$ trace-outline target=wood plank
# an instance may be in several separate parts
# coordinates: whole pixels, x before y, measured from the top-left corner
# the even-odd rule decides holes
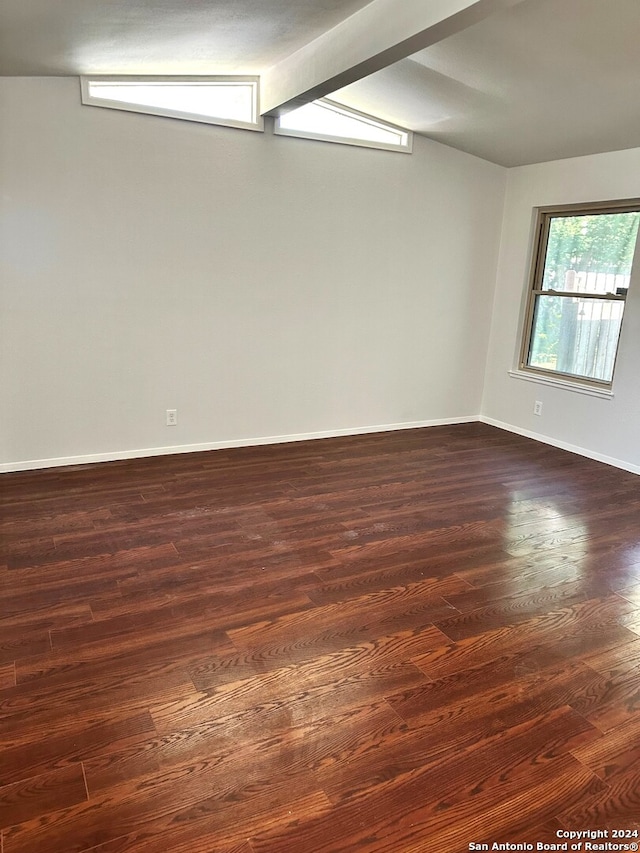
[[[358,571],[346,577],[337,578],[335,573],[331,572],[331,579],[322,583],[317,579],[321,572],[317,573],[312,584],[304,589],[314,603],[320,605],[338,603],[358,598],[369,593],[400,586],[408,586],[419,582],[424,590],[430,589],[433,594],[446,599],[448,603],[455,607],[451,599],[469,589],[469,584],[454,574],[450,574],[443,578],[425,576],[424,560],[405,564],[395,564],[392,568],[380,571]]]
[[[145,825],[164,823],[166,829],[208,816],[217,832],[233,837],[237,830],[237,820],[248,813],[270,811],[294,790],[293,800],[313,796],[313,803],[326,801],[309,775],[277,779],[257,777],[245,773],[244,781],[237,784],[225,784],[216,769],[210,767],[210,762],[201,760],[121,785],[113,792],[94,797],[86,803],[61,809],[51,814],[8,827],[3,835],[6,853],[31,853],[35,848],[41,853],[57,853],[62,847],[69,853],[73,853],[145,830]],[[110,814],[108,822],[101,818],[101,812]],[[176,797],[176,790],[180,790],[180,798]]]
[[[179,731],[123,744],[84,761],[85,772],[90,795],[94,796],[129,780],[200,759],[207,755],[228,785],[235,779],[239,782],[246,776],[249,765],[253,774],[284,776],[350,761],[362,754],[366,754],[396,732],[404,731],[407,727],[382,699],[362,705],[336,710],[316,708],[313,714],[300,713],[302,706],[298,703],[293,715],[281,707],[259,708],[252,714],[227,714]],[[584,721],[582,727],[592,729]]]
[[[603,829],[609,832],[610,838],[612,829],[618,830],[622,829],[638,833],[631,839],[620,839],[621,843],[636,842],[640,836],[640,800],[638,792],[638,772],[635,767],[610,780],[605,789],[584,800],[563,805],[562,810],[558,812],[558,818],[566,828],[575,830],[586,827],[595,830]],[[605,834],[600,838],[608,838]]]
[[[634,607],[632,611],[622,615],[619,620],[621,624],[625,626],[630,631],[637,635],[640,635],[640,610]]]
[[[607,680],[578,661],[551,663],[540,668],[527,663],[520,669],[516,661],[512,670],[508,659],[501,665],[503,675],[488,683],[486,691],[477,688],[465,694],[461,690],[456,697],[455,683],[450,702],[446,691],[452,676],[387,695],[386,699],[403,720],[412,728],[437,727],[442,736],[452,740],[480,739],[497,729],[518,725],[529,719],[569,705],[571,701],[592,691],[602,691]],[[594,735],[598,730],[594,724],[590,724]]]
[[[561,584],[548,591],[541,591],[524,595],[504,596],[501,600],[459,615],[453,615],[444,620],[436,621],[437,627],[453,640],[459,641],[496,628],[517,625],[538,616],[546,617],[553,610],[581,604],[597,597],[598,593],[593,594],[593,590],[586,589],[584,584]],[[621,598],[618,602],[620,608],[619,612],[623,614],[631,606]],[[617,600],[615,594],[609,593],[608,600],[613,608]]]
[[[604,647],[596,651],[584,653],[583,660],[591,668],[603,674],[611,672],[621,673],[630,672],[640,667],[640,638],[628,642],[620,641],[611,647]]]
[[[598,681],[591,684],[590,688],[577,691],[570,704],[588,720],[606,733],[640,712],[640,668],[635,668],[628,672],[625,668],[621,670],[615,668],[605,673],[598,673]]]
[[[150,715],[147,711],[120,719],[113,714],[110,720],[89,721],[85,726],[81,721],[61,732],[54,732],[46,738],[29,739],[24,732],[20,732],[17,742],[6,743],[0,755],[0,785],[7,784],[11,781],[24,779],[71,765],[76,766],[82,759],[87,762],[125,750],[130,750],[137,744],[146,742],[155,731]]]
[[[17,734],[24,736],[33,732],[54,731],[65,727],[65,719],[81,710],[83,715],[97,714],[102,708],[111,708],[115,712],[143,710],[161,699],[179,699],[195,694],[195,689],[182,663],[169,661],[150,664],[145,667],[114,668],[110,662],[80,669],[80,676],[71,680],[63,676],[39,680],[2,691],[0,695],[0,738],[10,738]]]
[[[72,807],[88,800],[82,767],[79,762],[67,767],[38,775],[0,787],[0,828],[5,828],[24,821],[37,820],[53,812]]]
[[[15,686],[16,680],[15,663],[0,665],[0,691],[6,688]]]
[[[355,640],[368,640],[396,630],[405,630],[429,625],[446,614],[454,612],[453,608],[434,592],[430,584],[415,583],[402,587],[382,590],[341,603],[321,606],[266,622],[261,622],[228,632],[234,644],[241,650],[251,649],[269,658],[284,656],[291,660],[300,660],[350,645]],[[321,626],[321,631],[314,630],[314,626]],[[304,642],[300,644],[300,637],[304,637]]]
[[[250,653],[233,655],[204,660],[188,670],[196,687],[203,692],[215,691],[221,686],[268,672],[273,673],[268,679],[281,680],[284,684],[291,683],[292,679],[311,686],[332,681],[338,672],[342,677],[386,664],[407,662],[415,655],[419,655],[430,649],[440,647],[447,639],[433,625],[399,632],[347,647],[325,655],[321,655],[283,667],[277,657],[272,660]],[[260,682],[268,680],[263,676]]]
[[[111,671],[129,671],[137,667],[142,670],[146,666],[182,666],[186,669],[193,661],[209,655],[223,655],[235,652],[235,648],[224,631],[197,621],[190,622],[178,621],[170,626],[163,625],[161,631],[152,628],[120,634],[111,634],[107,628],[107,636],[76,648],[54,650],[16,663],[18,685],[26,685],[26,682],[44,679],[55,688],[66,682],[80,682],[85,678],[106,675]],[[32,685],[35,690],[46,684]],[[28,695],[26,687],[21,693]]]
[[[444,798],[464,787],[486,784],[491,774],[509,773],[512,778],[520,771],[521,766],[529,767],[531,763],[547,761],[600,738],[596,729],[566,706],[530,717],[510,727],[474,736],[472,726],[468,724],[465,738],[451,737],[453,727],[444,727],[444,732],[427,725],[417,728],[397,729],[394,737],[389,737],[376,751],[375,755],[367,754],[356,755],[350,759],[349,772],[346,776],[343,767],[334,763],[317,771],[316,776],[325,791],[334,803],[339,804],[360,797],[375,785],[403,776],[429,771],[431,777],[438,780],[438,795]]]
[[[609,783],[613,780],[640,766],[640,714],[632,716],[596,740],[572,749],[572,754],[595,773],[604,781]]]
[[[619,616],[625,612],[625,605],[618,599],[609,597],[602,599],[594,599],[534,617],[514,626],[508,625],[483,631],[481,625],[476,634],[425,653],[414,661],[431,677],[452,673],[508,652],[518,652],[537,646],[553,649],[553,654],[561,653],[565,643],[569,654],[578,646],[582,652],[600,647],[604,637],[617,636],[617,642],[626,644],[635,638],[633,633],[622,628],[618,622]]]
[[[628,600],[640,609],[640,583],[632,584],[627,587],[620,589],[618,594]]]
[[[523,821],[530,823],[533,816],[549,820],[563,803],[575,803],[600,793],[605,786],[569,755],[540,766],[530,765],[528,770],[513,777],[506,773],[496,785],[478,785],[447,795],[440,795],[440,778],[426,771],[374,785],[368,795],[355,798],[325,815],[302,824],[290,824],[251,838],[251,844],[257,853],[298,853],[301,837],[309,848],[320,853],[346,853],[353,850],[366,849],[391,853],[398,850],[410,853],[423,853],[428,838],[428,848],[452,853],[472,839],[486,835],[488,826],[495,835],[509,827],[519,830]],[[436,792],[425,801],[425,791],[430,790],[429,780]],[[555,788],[548,783],[553,776]]]
[[[257,827],[276,826],[285,821],[300,820],[323,814],[331,808],[324,794],[317,793],[300,797],[293,795],[284,802],[282,797],[253,799],[246,809],[239,805],[235,824],[231,826],[222,823],[216,814],[215,805],[209,802],[201,803],[201,815],[191,813],[185,820],[183,815],[170,815],[113,840],[92,847],[81,853],[165,853],[169,850],[173,853],[254,853],[254,849],[245,838],[255,832]]]
[[[248,623],[279,617],[290,612],[298,614],[313,606],[307,594],[294,591],[288,594],[281,589],[270,595],[267,589],[258,587],[249,591],[246,595],[228,595],[211,592],[205,586],[199,595],[185,595],[178,600],[174,598],[162,601],[158,607],[154,601],[148,609],[143,602],[132,612],[101,618],[88,624],[50,631],[52,650],[79,649],[86,645],[109,640],[114,654],[118,653],[117,649],[126,645],[139,645],[139,638],[150,631],[155,635],[185,633],[187,626],[191,626],[193,633],[198,633],[202,622],[210,624],[217,632],[240,630]]]
[[[407,688],[426,682],[425,675],[409,662],[385,663],[370,669],[333,673],[333,677],[327,677],[334,659],[329,656],[319,664],[314,661],[320,672],[311,684],[304,678],[304,670],[288,667],[218,688],[213,694],[197,694],[180,700],[151,705],[151,713],[157,729],[160,733],[168,732],[175,726],[185,727],[207,722],[213,716],[236,715],[235,725],[246,725],[246,719],[257,720],[262,713],[267,720],[272,714],[283,715],[288,719],[308,720],[327,715],[329,709],[335,712],[362,704],[364,700],[374,701],[403,688]]]

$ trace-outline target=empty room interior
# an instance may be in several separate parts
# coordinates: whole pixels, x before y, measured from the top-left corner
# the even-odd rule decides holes
[[[638,850],[640,818],[640,2],[630,0],[0,0],[0,853],[461,853],[473,850]]]

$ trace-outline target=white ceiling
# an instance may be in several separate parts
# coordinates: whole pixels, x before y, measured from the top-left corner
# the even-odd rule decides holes
[[[640,146],[640,0],[529,0],[497,13],[475,25],[346,88],[332,97],[364,111],[383,113],[386,118],[445,143],[493,161],[510,166]]]
[[[368,4],[371,0],[0,0],[0,75],[155,74],[196,74],[258,73]]]
[[[640,146],[640,0],[520,0],[463,29],[332,94],[333,99],[374,114],[481,157],[508,166]],[[0,75],[17,75],[262,73],[369,4],[369,0],[0,0]],[[373,4],[408,4],[410,0],[374,0]],[[422,4],[442,5],[446,0],[422,0]],[[352,31],[357,33],[358,14],[354,16]]]

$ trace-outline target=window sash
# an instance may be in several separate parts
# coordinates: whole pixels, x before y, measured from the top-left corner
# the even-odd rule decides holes
[[[610,380],[604,380],[558,370],[536,366],[530,363],[533,350],[536,314],[540,298],[549,297],[576,299],[584,302],[603,300],[611,302],[626,302],[627,294],[543,289],[543,282],[552,220],[563,217],[574,217],[585,215],[628,213],[640,212],[640,199],[626,199],[600,203],[545,207],[538,208],[535,232],[535,240],[523,329],[519,365],[519,369],[530,374],[547,377],[555,376],[569,379],[579,385],[611,389],[621,334],[621,326],[617,337],[615,357]],[[640,231],[636,237],[636,256],[640,240]]]
[[[276,135],[287,136],[355,146],[408,153],[412,153],[413,133],[408,130],[328,99],[322,98],[307,105],[345,118],[354,120],[355,124],[364,127],[369,127],[387,134],[391,137],[396,137],[396,141],[384,141],[368,138],[364,135],[360,136],[337,135],[320,129],[304,129],[291,125],[291,116],[295,116],[296,110],[280,118],[276,118],[274,129]]]
[[[94,75],[80,77],[82,104],[130,112],[166,117],[215,125],[258,131],[264,131],[264,121],[259,112],[259,78],[254,76],[121,76]],[[253,88],[253,101],[250,120],[244,121],[236,119],[191,112],[174,108],[141,104],[102,97],[91,92],[92,84],[119,84],[131,86],[136,84],[145,85],[160,85],[165,84],[177,87],[181,84],[203,86],[209,84],[234,86],[243,85]]]

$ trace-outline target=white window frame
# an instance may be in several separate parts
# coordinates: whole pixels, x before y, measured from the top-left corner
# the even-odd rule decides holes
[[[259,92],[259,76],[156,76],[89,75],[80,77],[82,104],[131,112],[172,118],[202,123],[262,132],[264,131],[264,118],[260,115]],[[163,83],[184,84],[197,83],[201,84],[212,83],[251,83],[254,91],[252,118],[249,122],[210,116],[167,108],[148,106],[103,98],[90,94],[90,85],[90,83]]]
[[[559,295],[553,291],[542,291],[542,282],[546,260],[551,219],[555,217],[640,212],[640,199],[635,198],[598,202],[547,206],[535,208],[536,216],[531,263],[526,296],[526,305],[521,332],[521,341],[518,368],[508,373],[515,378],[522,378],[597,396],[611,397],[626,310],[623,313],[616,349],[611,381],[601,380],[528,365],[533,337],[537,297],[541,294]],[[624,302],[626,307],[627,293],[603,296],[586,292],[574,292],[559,291],[563,298],[605,299]],[[640,234],[639,230],[633,261],[637,261],[640,249]],[[632,280],[638,276],[638,270],[632,265]]]
[[[358,119],[366,123],[388,130],[404,134],[407,138],[407,145],[393,144],[332,135],[308,131],[285,128],[281,126],[280,117],[276,118],[274,125],[274,133],[277,135],[324,141],[355,146],[393,151],[412,154],[413,135],[411,131],[328,99],[323,98],[315,102],[344,115]]]

